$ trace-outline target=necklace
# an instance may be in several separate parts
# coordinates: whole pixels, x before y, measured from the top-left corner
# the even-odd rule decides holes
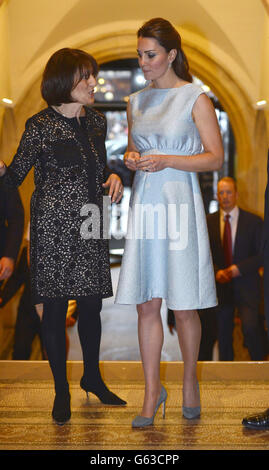
[[[55,106],[52,106],[54,110],[63,116],[67,118],[69,117],[67,116],[61,111],[59,107]]]
[[[69,119],[76,118],[77,118],[78,122],[80,122],[80,119],[81,115],[77,116],[76,114],[73,116],[68,116],[61,110],[60,109],[58,106],[52,106],[54,110],[60,114],[64,117]]]

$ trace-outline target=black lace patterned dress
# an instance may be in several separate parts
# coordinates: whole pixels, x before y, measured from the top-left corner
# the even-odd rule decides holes
[[[93,295],[99,295],[103,298],[113,296],[110,271],[108,243],[102,232],[103,200],[104,190],[102,186],[107,177],[105,141],[106,131],[106,121],[104,115],[91,108],[85,108],[86,115],[80,119],[80,125],[76,118],[70,119],[59,114],[53,108],[48,107],[28,120],[16,154],[4,177],[7,185],[19,186],[34,165],[34,174],[35,188],[31,200],[30,259],[31,277],[31,286],[34,303],[40,303],[48,299],[76,299]],[[88,217],[84,207],[91,203],[99,208],[101,219],[100,237],[90,238],[81,233],[82,224]],[[84,206],[83,215],[81,210]]]

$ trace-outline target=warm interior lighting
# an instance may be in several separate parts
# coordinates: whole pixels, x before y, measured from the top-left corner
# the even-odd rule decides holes
[[[267,101],[265,100],[259,100],[261,101],[257,101],[256,104],[256,105],[260,107],[266,105],[267,103]]]
[[[202,85],[202,87],[203,91],[208,92],[210,91],[210,87],[209,87],[206,85]]]
[[[7,104],[11,104],[14,102],[12,100],[7,98],[3,98],[2,101],[3,102]]]
[[[105,93],[105,99],[109,101],[113,100],[114,96],[113,93],[108,91],[108,92]]]

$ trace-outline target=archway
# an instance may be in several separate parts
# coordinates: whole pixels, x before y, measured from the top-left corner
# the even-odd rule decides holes
[[[212,58],[209,53],[205,52],[199,44],[194,44],[194,37],[183,32],[181,27],[181,33],[183,37],[183,46],[190,64],[191,72],[209,86],[218,98],[229,117],[233,130],[237,151],[235,173],[238,180],[239,191],[244,207],[263,213],[263,195],[265,184],[265,175],[261,163],[257,157],[264,158],[255,137],[256,132],[262,133],[264,125],[263,119],[257,119],[257,112],[253,108],[241,84],[236,82],[222,65]],[[85,40],[85,31],[79,43],[74,43],[76,38],[70,41],[71,46],[80,48],[88,51],[95,56],[99,64],[119,59],[136,58],[136,34],[137,26],[136,22],[129,22],[127,27],[116,23],[99,27],[88,35],[89,39]],[[7,109],[4,118],[1,142],[1,149],[4,155],[9,155],[8,161],[12,156],[15,150],[20,136],[24,128],[25,119],[37,112],[44,106],[39,90],[42,70],[39,58],[39,77],[36,70],[38,64],[32,65],[33,75],[33,80],[24,96],[14,109]],[[22,190],[22,195],[25,202],[29,200],[25,192],[29,193],[31,183],[24,183]],[[254,191],[250,194],[246,189],[250,181]]]
[[[266,130],[265,121],[262,115],[253,109],[247,94],[241,85],[232,77],[223,64],[216,62],[209,53],[205,51],[189,37],[183,35],[183,46],[189,61],[192,73],[199,78],[211,88],[228,114],[234,133],[237,148],[235,175],[237,176],[240,196],[240,203],[247,208],[262,214],[263,210],[264,193],[266,174],[266,162],[261,161],[266,154],[260,147],[259,138]],[[0,144],[1,154],[6,156],[7,164],[11,160],[23,131],[26,119],[37,112],[45,106],[40,95],[40,84],[42,70],[48,56],[54,51],[48,51],[45,57],[39,60],[29,72],[29,86],[15,108],[7,108],[5,113]],[[114,24],[109,29],[105,25],[97,31],[92,31],[87,40],[83,38],[71,38],[69,42],[70,46],[87,50],[94,55],[100,64],[119,59],[136,58],[136,35],[137,25],[134,21],[127,29],[124,24]],[[25,208],[26,223],[29,219],[29,203],[33,188],[32,171],[23,184],[20,190]],[[67,44],[58,44],[55,50]],[[252,192],[248,192],[248,187],[252,187]]]

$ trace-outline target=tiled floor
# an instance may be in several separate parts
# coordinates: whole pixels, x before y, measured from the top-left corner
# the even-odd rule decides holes
[[[70,422],[61,428],[52,422],[51,415],[54,394],[50,371],[46,361],[30,361],[18,363],[14,361],[0,361],[0,450],[140,450],[269,450],[269,431],[253,431],[243,428],[241,421],[246,414],[264,409],[269,406],[269,363],[250,363],[247,351],[243,344],[240,326],[236,324],[235,333],[237,362],[227,364],[215,362],[199,364],[199,375],[202,409],[201,419],[191,422],[183,418],[181,413],[182,379],[182,363],[176,363],[181,357],[176,334],[171,335],[168,329],[165,303],[163,303],[162,314],[164,329],[164,344],[162,358],[163,382],[168,392],[166,417],[162,420],[161,411],[156,416],[154,426],[147,429],[134,430],[131,426],[132,418],[140,412],[144,389],[142,368],[140,363],[133,361],[140,361],[137,333],[137,316],[135,306],[115,306],[113,298],[104,301],[102,315],[102,338],[100,358],[104,365],[106,384],[128,402],[126,407],[104,407],[93,394],[88,402],[85,394],[79,387],[80,370],[70,381],[72,401],[72,416]],[[70,341],[69,366],[73,372],[81,367],[81,354],[76,325],[68,329]],[[112,268],[113,285],[116,286],[119,269]],[[174,366],[179,368],[179,373],[174,373]],[[45,377],[40,373],[40,369],[45,370]],[[35,348],[35,359],[38,359]]]
[[[16,364],[12,360],[9,365],[0,363],[0,375],[5,378],[0,380],[0,450],[152,450],[267,450],[269,446],[269,431],[253,431],[244,428],[241,423],[243,417],[250,412],[262,410],[268,407],[269,383],[261,380],[246,380],[243,363],[214,364],[210,373],[206,372],[207,366],[203,365],[200,383],[202,410],[201,419],[190,421],[185,419],[181,412],[182,380],[164,380],[168,395],[165,420],[159,409],[153,426],[145,429],[132,429],[131,424],[132,420],[140,411],[143,398],[143,382],[135,377],[136,373],[130,373],[128,379],[120,379],[120,371],[117,379],[109,381],[110,388],[127,401],[127,407],[110,407],[102,405],[95,396],[91,395],[88,401],[77,380],[71,381],[72,411],[71,420],[62,427],[53,423],[51,415],[54,394],[52,381],[39,374],[40,365],[48,371],[48,366],[42,361]],[[268,364],[249,363],[247,377],[254,376],[258,369],[260,374],[268,374]],[[14,375],[6,379],[11,370]],[[109,370],[111,367],[107,362],[105,367]],[[179,379],[183,371],[179,368]],[[128,371],[129,363],[124,364]],[[71,364],[74,369],[79,366]]]

